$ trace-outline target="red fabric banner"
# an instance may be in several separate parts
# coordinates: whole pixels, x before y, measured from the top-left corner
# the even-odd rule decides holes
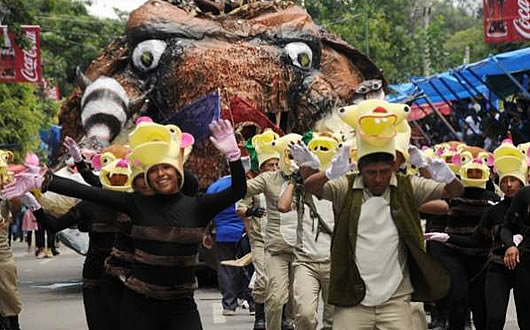
[[[22,35],[28,43],[28,49],[21,49],[16,43],[14,39],[14,34],[10,32],[7,26],[0,26],[0,82],[30,82],[32,83],[41,82],[42,78],[40,43],[40,26],[21,26],[23,31]]]
[[[416,120],[420,120],[433,113],[432,108],[427,104],[422,104],[420,108],[420,106],[414,104],[411,107],[411,111],[408,116],[408,121]],[[436,109],[442,113],[442,115],[447,116],[451,114],[451,109],[448,103],[442,102],[438,102],[433,104]]]
[[[484,34],[486,43],[502,43],[524,41],[530,40],[530,0],[483,0],[484,7]]]

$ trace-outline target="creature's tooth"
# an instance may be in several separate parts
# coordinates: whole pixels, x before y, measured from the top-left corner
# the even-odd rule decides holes
[[[380,124],[381,123],[381,119],[377,118],[376,117],[375,122],[376,124]]]

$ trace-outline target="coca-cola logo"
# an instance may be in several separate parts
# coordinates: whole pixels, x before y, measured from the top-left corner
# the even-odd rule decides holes
[[[36,32],[32,31],[26,31],[26,37],[33,47],[29,50],[23,50],[23,67],[21,71],[22,76],[29,82],[36,82],[39,80],[38,65],[37,61],[38,57],[37,51],[36,44],[37,39]]]
[[[518,13],[519,17],[513,21],[514,27],[517,32],[521,36],[526,39],[530,39],[530,4],[528,0],[518,0]]]

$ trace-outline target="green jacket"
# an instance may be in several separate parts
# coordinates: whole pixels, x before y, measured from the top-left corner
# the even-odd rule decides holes
[[[425,252],[424,240],[417,206],[415,205],[412,186],[408,176],[397,174],[398,187],[391,186],[390,205],[392,217],[398,230],[400,237],[407,247],[408,255],[408,263],[411,282],[414,289],[412,296],[413,301],[435,301],[444,297],[448,292],[450,285],[450,279],[449,274],[445,268]],[[351,189],[356,175],[348,175],[348,182],[349,189],[335,227],[331,250],[331,271],[329,303],[338,306],[353,306],[358,304],[364,299],[366,291],[365,283],[361,277],[355,262],[355,251],[359,219],[363,193],[362,189]]]

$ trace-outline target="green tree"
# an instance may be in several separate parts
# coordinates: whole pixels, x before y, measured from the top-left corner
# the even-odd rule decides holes
[[[40,105],[33,85],[25,83],[20,83],[16,84],[0,84],[0,128],[0,144],[13,145],[20,146],[14,150],[17,160],[23,159],[23,157],[27,151],[36,151],[40,141],[38,132],[44,117],[42,110],[42,105]]]

